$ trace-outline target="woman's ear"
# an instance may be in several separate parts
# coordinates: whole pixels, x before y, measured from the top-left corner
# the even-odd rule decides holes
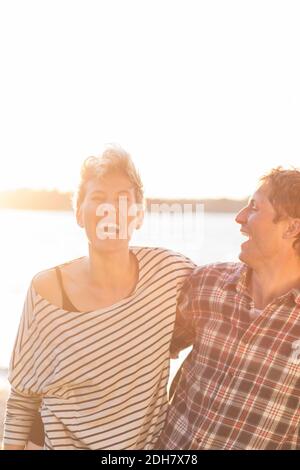
[[[84,226],[82,218],[82,212],[80,207],[79,209],[77,209],[76,213],[76,217],[77,223],[82,229]]]
[[[144,209],[139,209],[137,216],[136,223],[136,228],[137,230],[141,228],[143,223],[144,217]]]

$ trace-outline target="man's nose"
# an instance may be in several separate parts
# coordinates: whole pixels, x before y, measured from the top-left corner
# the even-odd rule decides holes
[[[240,210],[236,216],[235,221],[239,224],[245,224],[247,221],[247,208],[246,206]]]

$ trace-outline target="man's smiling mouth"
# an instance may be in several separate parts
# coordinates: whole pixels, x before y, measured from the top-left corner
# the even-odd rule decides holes
[[[249,239],[247,240],[251,240],[251,236],[248,232],[243,229],[240,230],[240,231],[242,235],[246,237],[247,238]]]

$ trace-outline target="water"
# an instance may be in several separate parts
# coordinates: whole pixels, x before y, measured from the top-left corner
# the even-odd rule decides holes
[[[4,368],[8,366],[10,354],[12,349],[27,288],[33,276],[38,272],[52,266],[87,254],[87,250],[84,233],[77,225],[72,212],[26,211],[0,209],[0,261],[1,310],[0,317],[1,324],[0,337],[0,367]],[[163,246],[183,253],[195,261],[198,265],[221,261],[237,260],[241,238],[238,226],[234,221],[235,214],[224,214],[206,213],[201,219],[200,232],[199,228],[183,237],[183,233],[165,230],[170,225],[170,221],[162,221],[162,215],[146,214],[144,227],[136,233],[132,241],[132,245]],[[164,230],[150,230],[151,226],[165,227]]]

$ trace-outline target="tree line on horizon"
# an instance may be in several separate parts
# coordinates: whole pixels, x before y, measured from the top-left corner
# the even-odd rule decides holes
[[[4,191],[0,192],[0,208],[31,210],[44,210],[67,211],[72,210],[72,192],[61,192],[57,190],[44,190],[16,189],[18,190]],[[148,211],[156,205],[165,204],[179,204],[183,207],[186,204],[190,204],[194,208],[198,204],[204,204],[205,211],[210,212],[236,212],[242,208],[246,203],[246,199],[236,200],[224,198],[220,199],[209,199],[155,198],[145,198],[145,206]]]

